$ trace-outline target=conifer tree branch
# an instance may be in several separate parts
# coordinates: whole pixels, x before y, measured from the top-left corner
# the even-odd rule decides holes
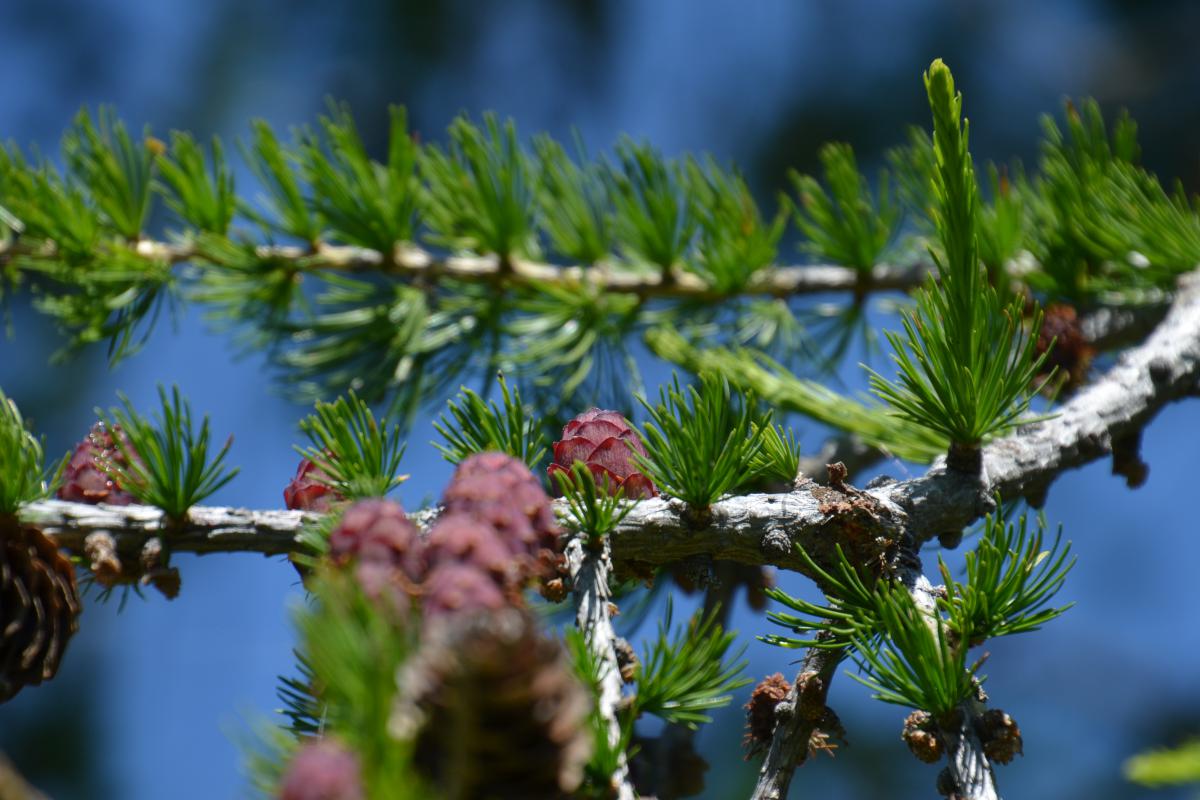
[[[787,695],[775,709],[776,723],[771,743],[759,772],[757,783],[750,800],[785,800],[795,768],[807,760],[811,738],[822,718],[831,680],[845,653],[843,649],[811,647],[807,650],[798,674]]]
[[[693,273],[682,272],[664,280],[662,273],[647,273],[611,268],[602,264],[588,267],[558,265],[512,257],[502,260],[494,256],[440,256],[420,247],[401,243],[391,254],[363,247],[320,243],[314,248],[283,245],[263,245],[256,248],[256,255],[263,260],[289,261],[306,270],[330,270],[348,272],[377,272],[400,277],[432,279],[447,278],[469,283],[568,286],[589,285],[614,293],[706,301],[713,301],[736,295],[755,295],[779,297],[832,292],[908,291],[922,284],[928,265],[876,265],[866,278],[855,268],[826,264],[772,266],[758,272],[740,289],[718,290]],[[203,251],[195,246],[144,239],[134,245],[134,252],[142,258],[174,264],[188,262],[203,265],[207,259]],[[55,257],[54,248],[30,248],[20,242],[0,242],[0,263],[12,256],[51,259]]]
[[[607,724],[609,744],[614,750],[622,747],[622,733],[618,712],[623,694],[623,682],[617,658],[616,645],[617,636],[611,619],[609,579],[611,563],[606,539],[601,550],[589,549],[584,536],[575,536],[566,544],[565,553],[573,588],[577,625],[584,634],[587,645],[602,668],[598,699],[600,712]],[[630,779],[624,753],[619,756],[617,772],[612,776],[612,785],[617,800],[634,800],[637,796]]]
[[[1059,474],[1113,453],[1113,447],[1134,438],[1166,403],[1194,395],[1200,374],[1200,275],[1185,278],[1166,318],[1144,344],[1127,351],[1110,371],[1059,408],[1055,417],[1024,427],[984,447],[982,479],[952,471],[939,462],[923,477],[848,492],[807,482],[788,493],[731,496],[712,505],[711,520],[697,529],[679,501],[658,498],[641,501],[612,533],[612,555],[617,564],[656,566],[700,555],[748,564],[769,565],[805,572],[806,567],[795,555],[795,545],[803,546],[820,565],[833,563],[832,545],[842,539],[835,532],[850,522],[880,538],[895,541],[907,530],[920,542],[966,526],[986,513],[996,492],[1008,499],[1026,497],[1036,501]],[[169,538],[175,552],[257,552],[268,555],[288,553],[303,522],[313,516],[301,512],[195,507]],[[138,552],[146,539],[162,534],[163,514],[155,508],[94,506],[49,500],[27,504],[20,510],[21,519],[41,527],[65,548],[82,554],[85,535],[100,530],[111,532],[122,552]]]

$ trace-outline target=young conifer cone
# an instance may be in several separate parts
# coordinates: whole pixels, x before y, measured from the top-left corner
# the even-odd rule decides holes
[[[362,784],[360,766],[357,757],[343,745],[333,739],[318,739],[304,744],[295,754],[280,785],[279,800],[364,800],[366,796]]]
[[[11,698],[24,686],[38,684],[55,676],[70,637],[75,633],[81,607],[73,565],[58,550],[52,541],[35,528],[19,524],[15,520],[0,518],[0,702]]]
[[[561,440],[554,444],[554,459],[548,470],[551,481],[556,485],[555,475],[561,473],[569,476],[574,461],[584,462],[592,473],[598,487],[608,487],[608,491],[614,495],[620,488],[625,498],[647,498],[656,496],[658,492],[652,481],[639,470],[633,459],[634,455],[646,456],[646,451],[637,434],[626,418],[618,412],[593,408],[577,416],[564,427]]]
[[[567,797],[579,786],[591,746],[587,719],[589,696],[573,673],[558,642],[539,634],[535,621],[522,611],[507,609],[499,612],[460,614],[441,620],[429,629],[420,651],[400,672],[398,702],[392,720],[392,731],[400,738],[415,737],[415,763],[436,790],[436,796],[448,800],[472,800],[476,798],[547,800]]]
[[[354,568],[356,578],[368,596],[377,600],[386,597],[399,611],[409,608],[409,598],[425,574],[423,546],[418,530],[398,503],[384,499],[366,499],[357,502],[346,510],[338,526],[331,533],[329,541],[329,556],[335,565]]]
[[[343,499],[341,495],[325,483],[328,477],[325,472],[309,459],[305,458],[300,461],[295,475],[284,490],[285,504],[288,509],[311,511],[321,513],[327,512],[333,502]]]
[[[536,558],[543,549],[558,551],[560,531],[549,499],[538,480],[520,460],[499,452],[485,452],[473,455],[461,462],[443,496],[446,514],[457,513],[467,514],[493,527],[512,553],[522,553]]]
[[[134,498],[105,472],[101,465],[107,462],[122,467],[128,466],[126,458],[110,432],[102,422],[96,422],[86,437],[78,443],[63,471],[62,483],[58,491],[58,497],[63,500],[93,504],[127,505],[134,502]],[[124,437],[119,429],[116,435]]]

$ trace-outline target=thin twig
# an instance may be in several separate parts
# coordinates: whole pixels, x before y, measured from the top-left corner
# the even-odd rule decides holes
[[[810,647],[806,652],[799,672],[786,697],[775,708],[776,725],[751,800],[782,800],[786,797],[795,768],[807,759],[813,734],[825,714],[828,691],[836,670],[845,653],[843,649]]]
[[[577,536],[568,541],[565,551],[573,588],[577,625],[584,634],[588,648],[601,666],[598,707],[607,725],[609,745],[614,748],[622,747],[622,734],[618,711],[623,695],[623,682],[617,657],[616,644],[617,637],[611,620],[609,578],[611,566],[606,540],[602,550],[593,550],[586,545],[585,537]],[[620,752],[617,769],[612,778],[612,786],[617,800],[634,800],[637,796],[630,779],[625,754]]]

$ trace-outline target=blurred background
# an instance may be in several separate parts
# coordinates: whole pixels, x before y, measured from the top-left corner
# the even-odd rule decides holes
[[[1140,124],[1145,162],[1162,177],[1200,191],[1200,63],[1195,52],[1200,3],[1032,0],[935,2],[659,0],[653,3],[510,0],[506,3],[247,0],[2,0],[0,20],[0,136],[55,154],[60,134],[80,107],[112,102],[131,125],[239,137],[255,116],[281,127],[313,121],[329,96],[348,101],[376,153],[384,142],[387,103],[403,103],[424,140],[437,139],[456,112],[493,110],[516,118],[524,135],[544,130],[564,139],[576,127],[593,148],[607,147],[621,132],[648,139],[670,155],[702,150],[738,163],[767,205],[785,184],[786,167],[815,170],[817,146],[830,139],[849,141],[869,167],[914,124],[928,124],[921,72],[935,56],[948,61],[964,94],[976,158],[1034,160],[1041,112],[1057,113],[1065,96],[1095,96],[1109,113],[1126,106]],[[1145,434],[1149,483],[1133,493],[1102,462],[1064,476],[1051,491],[1045,514],[1074,540],[1080,561],[1060,598],[1079,605],[1043,633],[994,643],[987,669],[992,700],[1019,720],[1026,755],[998,773],[1009,797],[1130,798],[1149,794],[1124,782],[1119,767],[1127,755],[1200,729],[1198,525],[1189,503],[1200,471],[1200,402],[1168,408]],[[276,675],[293,671],[289,609],[301,598],[293,569],[278,560],[241,556],[175,557],[185,583],[177,601],[150,594],[125,605],[89,603],[58,679],[0,708],[0,746],[29,778],[55,798],[144,800],[239,797],[247,794],[237,741],[276,707]],[[87,432],[96,405],[110,407],[123,390],[140,409],[153,406],[155,384],[178,384],[197,410],[211,414],[216,433],[236,436],[231,458],[243,473],[210,502],[255,507],[276,507],[295,466],[296,422],[307,410],[275,392],[259,355],[237,359],[230,338],[213,332],[194,308],[161,327],[144,352],[110,372],[101,348],[60,367],[45,366],[58,336],[18,300],[11,308],[13,336],[0,339],[0,384],[46,435],[51,453],[63,453]],[[801,768],[791,796],[836,798],[931,797],[936,769],[915,762],[898,739],[904,711],[872,701],[863,686],[839,676],[830,697],[849,733],[850,748]],[[744,797],[757,767],[740,758],[741,710],[748,688],[696,741],[710,763],[705,798]],[[411,431],[401,502],[411,508],[440,493],[451,469],[426,442],[435,437],[426,415]],[[739,602],[731,619],[746,645],[752,676],[794,671],[789,653],[754,641],[771,626]],[[825,434],[813,424],[799,423],[807,451],[815,450]],[[883,464],[876,471],[904,477],[905,464]],[[852,353],[845,380],[863,385]],[[646,379],[653,386],[666,372],[651,368]],[[803,590],[785,575],[783,588]]]

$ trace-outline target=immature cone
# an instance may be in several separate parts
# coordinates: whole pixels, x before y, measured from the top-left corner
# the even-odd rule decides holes
[[[364,800],[366,796],[362,784],[359,762],[357,756],[335,740],[321,739],[308,742],[297,751],[288,767],[280,786],[279,800]]]
[[[579,785],[591,747],[587,719],[590,697],[571,670],[559,643],[540,634],[534,621],[523,612],[508,609],[492,613],[456,615],[428,628],[421,651],[400,670],[398,702],[391,721],[392,733],[402,739],[415,738],[415,764],[435,789],[434,796],[454,800],[482,798],[548,800],[568,797]]]
[[[447,512],[458,512],[468,514],[492,526],[513,554],[523,553],[536,558],[542,549],[557,551],[560,532],[549,498],[538,481],[522,461],[500,452],[486,452],[473,455],[461,462],[443,496],[443,503]]]
[[[288,509],[312,511],[322,513],[327,512],[334,501],[344,499],[341,495],[326,484],[328,477],[324,471],[309,459],[305,458],[300,462],[295,475],[284,490],[285,505]]]
[[[121,488],[102,467],[106,462],[121,467],[128,467],[128,461],[110,432],[102,422],[96,422],[87,437],[78,443],[63,471],[62,482],[57,494],[60,499],[76,502],[94,504],[127,505],[134,502],[134,497]],[[124,438],[124,434],[117,428],[117,435]]]
[[[469,563],[443,563],[432,569],[423,587],[422,598],[422,610],[427,620],[452,614],[500,610],[509,605],[511,601],[493,575],[476,565]]]
[[[776,673],[763,679],[755,688],[748,703],[744,706],[747,718],[743,746],[747,752],[747,759],[765,750],[770,746],[776,722],[775,711],[778,704],[784,700],[792,686],[781,673]]]
[[[53,542],[35,528],[19,524],[14,520],[0,518],[0,702],[12,698],[24,685],[36,685],[55,676],[69,639],[77,629],[77,618],[81,609],[74,568],[69,560],[59,553]]]
[[[577,416],[564,427],[561,440],[554,444],[554,459],[548,470],[551,481],[557,486],[555,474],[565,474],[569,479],[573,463],[579,461],[584,462],[592,473],[598,487],[606,486],[613,495],[621,488],[625,498],[645,498],[657,496],[658,492],[652,481],[640,471],[633,459],[634,455],[646,456],[645,448],[630,423],[619,412],[592,408]]]
[[[423,545],[418,531],[399,504],[385,499],[360,500],[346,510],[337,528],[332,531],[329,542],[329,558],[338,566],[353,566],[357,578],[367,595],[375,599],[386,597],[399,609],[408,608],[408,597],[424,574]]]
[[[993,761],[1002,764],[1008,764],[1018,755],[1023,754],[1023,742],[1019,728],[1011,716],[999,709],[988,709],[976,722],[976,729],[982,743],[985,754]]]
[[[1086,379],[1094,351],[1084,335],[1075,308],[1064,304],[1053,304],[1046,307],[1036,343],[1037,355],[1047,354],[1038,380],[1043,380],[1053,369],[1058,368],[1052,385],[1073,389],[1078,388]]]
[[[925,763],[935,763],[941,759],[944,753],[944,746],[942,740],[938,734],[937,727],[932,717],[927,711],[915,710],[906,718],[902,733],[902,738],[916,758]]]

